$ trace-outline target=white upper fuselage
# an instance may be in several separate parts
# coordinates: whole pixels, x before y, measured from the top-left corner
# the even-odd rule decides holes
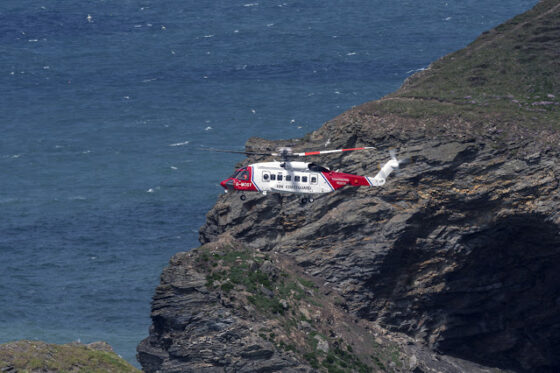
[[[325,177],[322,172],[310,170],[310,163],[304,162],[266,162],[251,164],[252,170],[252,184],[261,192],[293,193],[316,194],[327,193],[334,190]]]

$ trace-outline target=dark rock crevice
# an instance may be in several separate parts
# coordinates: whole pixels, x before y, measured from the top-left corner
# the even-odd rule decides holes
[[[553,371],[560,363],[554,347],[560,345],[559,326],[560,322],[560,238],[558,225],[548,221],[546,216],[535,214],[522,214],[501,218],[476,230],[471,227],[451,229],[439,222],[430,224],[430,217],[423,217],[427,224],[415,227],[401,237],[384,260],[383,269],[366,283],[374,296],[372,304],[358,312],[363,316],[377,320],[391,329],[402,331],[426,339],[437,351],[481,363],[508,369]]]
[[[519,215],[501,219],[481,232],[471,234],[464,237],[461,243],[466,248],[469,261],[448,276],[446,293],[459,296],[461,300],[461,307],[455,309],[447,307],[447,312],[453,319],[436,342],[436,347],[443,352],[480,362],[521,370],[536,369],[553,371],[560,363],[560,358],[553,346],[559,346],[560,305],[557,300],[560,295],[560,238],[558,226],[546,221],[546,217],[538,215]]]

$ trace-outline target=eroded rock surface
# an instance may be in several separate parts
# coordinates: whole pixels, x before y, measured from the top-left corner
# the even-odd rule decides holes
[[[285,256],[307,276],[318,281],[322,289],[331,289],[330,297],[341,296],[336,306],[357,320],[371,323],[392,332],[403,333],[412,338],[396,337],[401,366],[382,365],[396,371],[417,368],[421,371],[465,371],[455,360],[446,367],[429,352],[417,353],[422,348],[489,366],[518,371],[554,371],[560,367],[556,346],[560,345],[560,205],[558,152],[552,148],[539,152],[531,141],[497,146],[491,137],[445,134],[429,139],[413,128],[397,133],[379,130],[380,136],[365,136],[363,127],[377,125],[373,122],[349,125],[350,111],[304,140],[291,143],[303,148],[320,148],[328,139],[333,146],[375,145],[379,150],[373,154],[355,153],[329,161],[331,167],[366,175],[374,175],[378,165],[388,157],[388,149],[396,147],[401,157],[411,158],[413,162],[399,170],[383,188],[348,188],[317,198],[313,204],[301,205],[296,196],[250,195],[244,203],[234,194],[223,195],[207,217],[207,223],[201,230],[201,241],[209,246],[228,237],[255,251]],[[219,368],[225,371],[288,371],[313,369],[299,354],[280,350],[265,340],[259,339],[255,320],[238,311],[241,305],[218,299],[219,294],[204,288],[207,274],[196,273],[186,256],[180,265],[174,260],[164,274],[154,301],[152,317],[155,322],[149,340],[168,341],[158,369],[175,372],[177,361],[185,362],[177,371],[205,367]],[[277,146],[254,138],[248,146]],[[166,339],[159,330],[175,330],[176,336]],[[407,362],[405,356],[415,356],[414,364]],[[336,135],[328,127],[342,129]],[[150,351],[144,342],[146,357]],[[151,358],[162,353],[159,349]]]
[[[492,372],[498,371],[465,360],[441,355],[401,333],[389,333],[374,322],[358,317],[346,309],[344,300],[330,285],[323,285],[314,278],[305,274],[289,255],[250,248],[244,243],[226,235],[193,251],[176,254],[165,271],[154,298],[150,336],[138,346],[138,358],[146,372],[304,372],[327,371],[367,372],[382,371],[405,372],[446,372],[469,371]]]
[[[342,295],[350,312],[368,320],[374,320],[392,330],[401,331],[424,341],[441,352],[507,368],[528,369],[560,365],[555,347],[560,345],[560,238],[559,233],[560,207],[558,154],[552,150],[527,154],[530,144],[494,147],[491,139],[477,138],[417,139],[412,128],[409,138],[366,138],[362,135],[358,144],[350,141],[356,137],[351,131],[346,138],[333,138],[332,134],[325,134],[335,146],[374,145],[380,149],[372,160],[365,154],[354,154],[339,158],[334,166],[352,172],[374,175],[377,163],[384,162],[389,147],[398,147],[402,156],[414,158],[414,162],[395,175],[382,189],[347,189],[318,198],[313,205],[300,206],[296,197],[269,197],[255,196],[243,203],[234,195],[223,196],[208,216],[207,224],[201,231],[201,240],[209,242],[225,232],[255,248],[266,248],[288,254],[311,275],[320,277]]]
[[[252,372],[265,372],[282,370],[288,372],[304,372],[309,370],[301,366],[290,351],[285,352],[276,349],[273,343],[259,336],[255,331],[260,329],[258,320],[247,305],[242,305],[208,285],[207,273],[196,264],[203,266],[203,261],[193,259],[200,258],[196,253],[188,252],[175,255],[162,275],[162,282],[157,288],[152,307],[152,316],[153,324],[150,330],[150,337],[143,341],[138,348],[138,357],[145,371],[182,372],[221,371]]]

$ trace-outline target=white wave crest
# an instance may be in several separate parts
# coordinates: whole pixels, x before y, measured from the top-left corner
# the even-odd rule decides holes
[[[79,196],[72,196],[68,198],[69,200],[74,201],[83,201],[87,199],[86,197],[78,195]]]
[[[169,144],[169,146],[183,146],[189,144],[189,141],[186,141],[177,143]]]

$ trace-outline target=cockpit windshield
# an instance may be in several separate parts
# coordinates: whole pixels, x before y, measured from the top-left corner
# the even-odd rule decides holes
[[[249,180],[249,172],[245,170],[245,171],[240,172],[237,176],[237,179],[243,181],[245,181]]]
[[[233,178],[241,180],[246,180],[248,179],[248,175],[247,168],[245,167],[240,169],[239,169],[230,177]],[[246,174],[246,178],[242,178],[244,174]]]

